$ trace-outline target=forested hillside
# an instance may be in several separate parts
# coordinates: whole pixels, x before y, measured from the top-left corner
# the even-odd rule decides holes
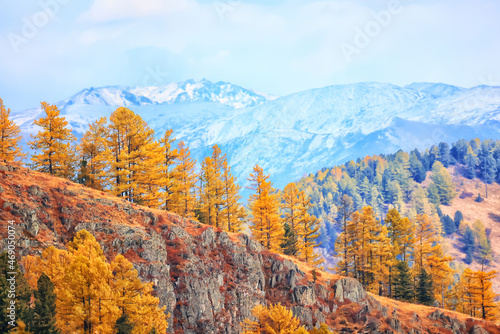
[[[394,154],[369,156],[330,168],[323,168],[314,175],[310,175],[297,182],[298,187],[309,195],[314,206],[312,212],[326,222],[323,231],[323,246],[327,247],[335,242],[335,230],[333,225],[339,218],[339,210],[343,194],[352,198],[354,212],[365,206],[372,206],[375,215],[380,219],[384,217],[390,208],[394,207],[404,216],[415,217],[419,214],[426,214],[442,221],[443,232],[450,235],[460,228],[461,212],[444,217],[440,206],[450,206],[457,195],[457,183],[461,176],[489,184],[500,180],[500,141],[487,140],[481,141],[477,139],[468,141],[460,140],[453,144],[441,143],[422,152],[416,149],[410,152],[399,151]]]
[[[102,118],[91,124],[80,140],[74,137],[57,106],[42,102],[45,116],[33,121],[41,130],[27,143],[34,152],[29,158],[30,169],[57,177],[68,186],[71,180],[80,184],[79,192],[86,188],[113,199],[102,215],[109,215],[121,208],[112,201],[176,214],[192,223],[202,223],[222,233],[250,232],[260,248],[271,254],[283,254],[307,267],[311,274],[307,279],[315,283],[319,277],[329,275],[322,271],[332,258],[338,260],[334,269],[339,275],[350,277],[356,291],[429,306],[444,308],[487,320],[496,320],[499,309],[493,284],[497,271],[489,270],[494,254],[489,237],[491,231],[479,220],[469,221],[471,212],[443,211],[451,206],[457,195],[457,182],[462,174],[471,178],[477,177],[489,184],[497,180],[497,160],[500,154],[498,141],[459,141],[450,147],[443,143],[424,152],[398,153],[386,156],[375,156],[323,171],[296,184],[291,182],[281,191],[274,188],[270,176],[257,163],[248,177],[250,194],[246,209],[241,202],[240,188],[223,151],[216,144],[198,165],[186,144],[180,140],[175,148],[171,130],[166,130],[160,139],[155,139],[155,133],[139,115],[127,108],[119,107],[107,118]],[[62,258],[69,259],[69,266],[58,268],[57,261],[47,262],[54,250],[45,244],[47,238],[36,238],[40,233],[40,207],[59,207],[54,212],[43,213],[44,219],[61,218],[58,231],[48,232],[52,241],[62,234],[67,242],[83,228],[94,230],[83,239],[92,241],[98,229],[92,225],[82,225],[82,219],[75,219],[77,211],[49,203],[44,194],[31,185],[23,185],[30,196],[42,197],[31,215],[37,227],[25,225],[23,234],[40,242],[42,259],[27,258],[22,261],[24,276],[34,290],[45,272],[59,298],[82,286],[71,287],[72,262],[86,256],[85,248],[64,242],[68,251]],[[79,301],[67,307],[56,303],[57,318],[52,304],[51,324],[66,332],[65,324],[74,322],[87,334],[100,326],[110,332],[112,327],[140,323],[134,309],[117,311],[120,306],[119,298],[103,290],[103,297],[110,300],[109,307],[114,309],[105,322],[83,303],[85,318],[79,318]],[[340,327],[319,315],[311,318],[290,304],[286,296],[281,292],[268,298],[276,303],[284,302],[285,306],[255,307],[251,314],[263,322],[275,313],[290,320],[293,328],[315,331],[312,327]],[[0,159],[13,164],[25,158],[20,147],[20,129],[10,118],[10,112],[0,101],[0,131],[5,134],[0,140]],[[12,225],[26,220],[27,210],[19,211],[19,193],[12,189],[22,187],[9,181],[4,186],[10,189],[10,200],[3,199],[4,215],[12,216]],[[169,313],[174,315],[173,328],[192,329],[193,323],[176,324],[174,319],[186,319],[182,304],[200,296],[195,293],[186,300],[170,301]],[[464,269],[450,255],[453,250],[444,235],[455,237],[463,244],[457,246],[465,255],[464,262],[472,266]],[[189,255],[179,253],[176,244],[167,256],[165,264],[184,270],[180,264],[190,259]],[[257,285],[283,286],[287,292],[293,287],[293,278],[273,277]],[[85,263],[91,273],[97,267],[114,267],[113,255],[96,263]],[[28,312],[23,316],[29,331],[38,326],[29,313],[38,311],[28,305]],[[156,315],[155,328],[166,328],[167,319]],[[179,288],[192,283],[179,279],[183,271],[174,279]],[[222,240],[215,253],[225,255],[227,251]],[[239,275],[229,286],[239,286],[244,277]],[[330,255],[322,258],[318,252],[319,245]],[[145,285],[142,289],[145,299],[149,298],[150,289]],[[0,176],[18,169],[8,165]],[[99,254],[105,244],[90,246]],[[228,316],[214,309],[212,316],[223,317]],[[63,277],[50,272],[53,268],[65,273]],[[479,194],[474,200],[481,204],[485,199]],[[244,327],[252,329],[255,323],[249,320]],[[110,272],[102,281],[114,279]],[[129,254],[129,261],[137,260],[134,254]],[[233,319],[244,320],[239,313]],[[193,247],[192,239],[184,246]],[[156,218],[148,217],[146,225]],[[470,197],[465,190],[460,196]],[[156,233],[162,233],[154,223]],[[140,246],[136,253],[145,252]],[[281,270],[272,266],[273,273]],[[159,301],[166,302],[167,294]],[[134,275],[131,280],[139,284]],[[116,218],[105,220],[112,223]]]

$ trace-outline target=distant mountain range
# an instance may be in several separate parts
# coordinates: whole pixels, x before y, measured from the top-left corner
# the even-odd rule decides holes
[[[198,81],[188,80],[184,82],[155,87],[106,87],[86,89],[57,104],[79,138],[84,133],[89,123],[101,117],[108,117],[118,106],[125,106],[142,116],[160,137],[166,129],[172,128],[177,139],[186,141],[197,161],[210,152],[212,145],[217,144],[226,152],[240,183],[244,186],[253,166],[258,163],[270,174],[275,186],[280,187],[320,168],[334,165],[366,155],[389,153],[399,150],[424,149],[441,141],[450,142],[463,138],[500,138],[500,87],[482,86],[467,89],[438,83],[416,83],[403,87],[382,83],[362,83],[332,86],[309,90],[282,97],[271,96],[225,82]],[[14,119],[21,127],[26,142],[30,134],[38,131],[31,123],[42,114],[40,108],[12,113]]]

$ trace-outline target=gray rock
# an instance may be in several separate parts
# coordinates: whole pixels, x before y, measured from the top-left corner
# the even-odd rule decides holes
[[[478,325],[474,325],[471,330],[470,333],[471,334],[488,334],[488,332],[484,329]]]
[[[316,295],[312,286],[298,286],[293,289],[292,297],[292,301],[297,303],[298,305],[305,306],[313,305],[316,301]]]
[[[341,278],[334,284],[335,298],[338,302],[342,303],[346,300],[356,303],[366,299],[367,295],[365,291],[360,282],[353,278]]]

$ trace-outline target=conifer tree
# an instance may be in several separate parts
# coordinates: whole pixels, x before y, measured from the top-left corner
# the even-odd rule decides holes
[[[174,189],[174,193],[172,197],[172,202],[173,212],[174,212],[186,218],[194,218],[195,201],[194,192],[197,176],[195,170],[195,161],[191,158],[189,149],[182,140],[178,145],[178,159],[174,170],[174,174],[177,181]]]
[[[452,200],[456,195],[455,186],[449,173],[446,169],[441,162],[438,161],[433,164],[432,170],[433,174],[432,176],[433,182],[437,188],[441,203],[446,205],[450,204]]]
[[[418,283],[416,289],[416,301],[421,304],[431,306],[434,302],[433,284],[431,278],[423,267],[422,267],[418,276]]]
[[[396,267],[396,273],[394,279],[394,299],[401,300],[407,302],[412,302],[414,293],[412,278],[410,273],[410,269],[408,266],[407,262],[403,261],[399,261]]]
[[[340,255],[340,259],[337,264],[337,273],[345,276],[349,276],[349,267],[351,263],[351,251],[352,243],[354,239],[354,228],[353,224],[349,220],[353,212],[353,204],[352,200],[349,196],[344,194],[341,198],[340,203],[339,209],[340,223],[339,222],[341,232],[337,239],[335,246],[335,251]]]
[[[269,175],[265,175],[263,170],[260,166],[256,165],[248,180],[252,183],[250,188],[256,193],[250,195],[249,202],[249,206],[252,217],[252,224],[250,227],[254,238],[260,242],[265,247],[273,251],[280,251],[280,246],[284,232],[282,223],[279,214],[279,205],[278,196],[269,179]]]
[[[470,179],[474,179],[476,176],[476,169],[477,159],[470,146],[467,152],[465,160],[466,170],[466,177]]]
[[[0,99],[0,160],[4,160],[8,162],[17,161],[21,160],[25,156],[22,152],[20,144],[21,139],[19,126],[14,123],[10,118],[10,109],[6,109],[3,103],[3,99]]]
[[[413,222],[409,218],[401,216],[397,209],[393,208],[388,213],[386,217],[385,222],[388,227],[389,236],[391,240],[395,257],[400,256],[403,261],[407,261],[407,257],[411,251],[413,247],[414,243],[414,235],[415,227]]]
[[[487,263],[491,261],[491,244],[486,234],[486,231],[484,225],[480,220],[476,220],[472,227],[475,238],[475,248],[476,252],[475,256],[478,258],[481,263]]]
[[[56,302],[57,298],[54,286],[49,277],[43,272],[38,281],[38,285],[37,290],[34,291],[35,299],[35,304],[32,321],[29,326],[30,330],[38,334],[59,334],[60,332],[56,326]]]
[[[297,236],[295,232],[288,223],[284,222],[284,234],[283,241],[280,246],[281,246],[283,253],[283,254],[288,255],[295,256],[298,252],[298,240]]]
[[[301,208],[302,203],[299,197],[300,191],[294,183],[289,183],[284,189],[281,195],[281,202],[280,207],[282,214],[283,222],[289,226],[294,232],[296,234],[300,233],[301,224],[299,224],[300,216],[303,212]]]
[[[455,213],[454,218],[455,225],[457,230],[460,228],[460,225],[464,218],[462,212],[457,210]]]
[[[299,226],[297,231],[300,241],[298,245],[299,247],[299,258],[304,260],[309,264],[313,266],[317,266],[324,262],[321,256],[314,251],[314,247],[320,246],[316,241],[319,236],[320,221],[315,216],[310,214],[309,212],[312,206],[309,197],[307,197],[303,191],[299,195],[300,206],[299,220]]]
[[[10,302],[13,300],[15,303],[15,309],[16,319],[21,321],[26,324],[32,321],[32,312],[30,307],[32,291],[18,265],[17,259],[12,259],[12,254],[8,254],[7,252],[0,253],[0,330],[6,333],[13,328],[8,324],[12,319],[7,317],[10,311],[7,309],[11,306]],[[10,286],[14,278],[16,290],[14,299],[9,298]]]
[[[498,295],[494,293],[493,288],[492,280],[497,276],[497,272],[495,271],[486,272],[482,270],[477,272],[477,286],[476,291],[479,292],[477,299],[478,299],[479,303],[481,317],[486,320],[494,320],[498,312],[498,307],[496,303],[495,304],[495,299]]]
[[[443,225],[444,230],[447,235],[450,235],[456,232],[456,227],[455,222],[451,217],[447,215],[443,215],[440,219]]]
[[[132,334],[132,332],[134,328],[134,326],[130,321],[127,314],[124,314],[118,318],[114,326],[114,333],[119,334]]]
[[[429,255],[432,254],[433,249],[433,245],[436,241],[435,234],[436,236],[435,230],[433,226],[432,221],[427,215],[417,215],[416,221],[415,234],[415,244],[414,255],[413,255],[415,263],[415,275],[419,275],[422,269],[426,264],[426,260]]]
[[[121,316],[124,316],[135,313],[134,299],[142,293],[143,289],[143,285],[139,278],[137,272],[132,265],[123,255],[119,254],[114,259],[111,264],[111,268],[113,275],[110,281],[111,287],[116,295],[116,301],[121,313]]]
[[[150,141],[144,145],[143,153],[138,162],[138,166],[136,174],[137,185],[136,188],[136,202],[151,208],[159,208],[163,203],[165,198],[162,189],[165,183],[164,179],[166,176],[165,171],[165,167],[163,164],[163,149],[160,141]]]
[[[176,186],[178,181],[175,174],[174,169],[176,160],[178,157],[178,150],[172,147],[175,140],[172,136],[173,130],[169,129],[160,140],[161,154],[161,161],[160,170],[161,176],[160,186],[161,190],[160,197],[160,208],[169,211],[174,211],[173,198]]]
[[[144,174],[151,170],[151,165],[148,164],[150,155],[151,145],[154,141],[154,132],[139,115],[124,107],[120,107],[115,110],[110,117],[109,132],[107,142],[110,152],[110,172],[108,176],[112,189],[112,193],[119,197],[123,197],[130,202],[141,203],[141,195],[148,191],[144,187],[144,182],[139,181],[144,179]]]
[[[225,155],[222,156],[220,148],[214,144],[212,156],[207,157],[203,160],[200,173],[201,189],[200,203],[201,205],[201,221],[205,224],[226,229],[228,228],[222,225],[223,195],[224,195],[222,177],[222,173],[223,161],[226,160]]]
[[[431,277],[434,289],[434,298],[439,305],[444,308],[448,298],[449,287],[454,283],[453,274],[454,272],[449,265],[452,260],[451,256],[445,256],[441,248],[441,244],[437,243],[432,249],[432,254],[428,256],[427,261],[428,273]]]
[[[60,300],[58,313],[63,321],[58,322],[58,326],[64,331],[71,330],[79,330],[84,333],[105,332],[111,331],[118,314],[118,309],[112,298],[113,292],[108,283],[112,274],[100,246],[95,239],[89,232],[82,230],[76,236],[67,246],[70,255],[72,259],[66,268],[60,287],[57,291],[57,295]]]
[[[68,123],[65,118],[60,116],[60,112],[56,105],[50,105],[45,102],[41,102],[42,108],[46,116],[36,120],[33,123],[42,129],[34,136],[32,135],[32,141],[27,143],[36,153],[31,157],[33,169],[66,178],[72,178],[74,171],[74,165],[75,159],[73,151],[72,144],[75,140],[75,138],[67,127]]]
[[[107,166],[110,159],[109,155],[110,153],[107,148],[106,138],[108,137],[107,121],[106,118],[102,118],[89,125],[89,128],[83,136],[79,145],[78,148],[83,170],[80,174],[81,183],[89,187],[99,190],[104,190],[107,184],[106,180]]]
[[[138,279],[137,274],[131,263],[119,254],[111,264],[107,263],[100,245],[89,232],[82,230],[76,234],[74,239],[66,245],[67,250],[58,250],[51,246],[43,251],[41,257],[26,257],[24,261],[30,281],[44,273],[52,280],[57,296],[56,309],[57,326],[63,332],[95,333],[112,333],[118,318],[126,314],[134,325],[133,334],[147,334],[154,328],[164,333],[168,326],[165,315],[165,307],[160,308],[158,298],[152,296],[153,287],[152,283],[144,284]]]
[[[292,311],[279,303],[265,307],[259,304],[252,309],[252,314],[256,319],[256,321],[251,321],[247,318],[242,324],[244,334],[260,334],[283,333],[298,334],[307,333],[307,331],[301,326],[298,318],[293,315]]]
[[[390,259],[390,250],[386,247],[390,240],[387,235],[387,230],[382,229],[380,222],[376,219],[372,208],[368,206],[359,211],[355,211],[352,215],[350,227],[353,239],[352,248],[353,265],[355,274],[355,278],[359,279],[363,285],[371,291],[380,293],[380,282],[377,281],[377,275],[389,273],[384,271],[387,269],[387,260]],[[383,256],[382,250],[385,254]]]
[[[245,218],[246,218],[246,213],[244,208],[240,203],[241,197],[239,194],[241,187],[237,184],[236,179],[231,172],[231,168],[228,164],[227,159],[223,159],[222,166],[222,193],[223,191],[222,199],[223,207],[221,220],[224,227],[230,232],[240,232]]]
[[[469,226],[467,226],[463,237],[464,247],[464,251],[466,255],[466,257],[464,261],[468,264],[472,264],[475,247],[475,241],[474,234]]]

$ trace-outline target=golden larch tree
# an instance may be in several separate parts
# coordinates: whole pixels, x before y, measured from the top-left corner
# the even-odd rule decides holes
[[[292,311],[279,303],[267,307],[260,305],[255,306],[252,310],[252,315],[257,319],[254,321],[247,319],[241,324],[243,329],[243,334],[275,334],[279,333],[286,334],[291,334],[308,333],[304,327],[300,326],[300,322],[298,318],[293,315]]]
[[[32,140],[27,144],[36,152],[31,157],[33,169],[51,174],[57,176],[68,178],[73,177],[75,158],[72,145],[76,139],[75,138],[68,127],[68,123],[65,118],[60,116],[60,112],[56,105],[50,105],[45,102],[41,103],[45,116],[34,121],[34,125],[38,126],[42,129],[34,136],[32,134]]]
[[[104,190],[107,184],[106,180],[107,166],[110,159],[106,139],[108,137],[107,118],[100,118],[100,119],[90,124],[88,129],[83,136],[78,147],[79,153],[79,157],[81,161],[81,170],[79,180],[87,186],[99,190]]]
[[[128,314],[135,326],[132,334],[149,334],[154,327],[160,333],[166,332],[167,322],[165,312],[165,307],[159,307],[159,300],[152,295],[153,288],[152,283],[145,284],[140,281],[132,264],[121,255],[117,255],[112,263],[108,263],[98,242],[89,232],[82,230],[76,234],[74,239],[66,245],[67,250],[56,249],[52,246],[45,249],[39,257],[28,256],[23,259],[23,263],[27,270],[26,276],[30,286],[36,286],[36,282],[43,272],[52,280],[57,295],[56,308],[57,327],[64,333],[112,333],[117,319],[123,314]]]
[[[338,208],[340,219],[339,225],[341,232],[337,238],[335,245],[335,250],[340,258],[336,267],[336,272],[340,275],[349,276],[349,270],[353,263],[352,258],[353,242],[355,239],[355,227],[350,219],[353,212],[353,201],[348,195],[344,194],[340,199],[340,204]],[[354,277],[354,271],[352,271],[352,277]]]
[[[146,174],[149,169],[148,161],[150,145],[154,140],[154,132],[139,115],[124,107],[120,107],[113,112],[110,117],[109,131],[107,143],[110,151],[110,172],[108,176],[112,191],[117,197],[123,197],[131,202],[140,203],[142,194],[147,191],[139,181],[145,172]]]
[[[137,183],[137,202],[145,206],[152,208],[159,208],[162,204],[164,200],[162,189],[165,183],[164,178],[167,176],[164,170],[165,166],[162,164],[163,160],[162,149],[161,143],[157,141],[152,141],[145,144],[142,156],[140,158],[138,164],[140,167],[136,175]]]
[[[249,206],[252,217],[252,225],[250,226],[253,237],[261,243],[264,247],[276,252],[280,252],[280,246],[284,233],[283,226],[279,214],[279,203],[278,196],[269,179],[269,175],[265,175],[263,170],[260,166],[256,165],[248,180],[252,183],[250,189],[254,191],[254,194],[250,195],[249,202]]]
[[[322,257],[314,251],[314,247],[321,245],[315,240],[319,237],[320,219],[309,213],[312,207],[309,196],[308,198],[302,190],[299,194],[299,198],[300,204],[299,209],[298,234],[301,241],[298,245],[299,248],[298,257],[313,266],[318,266],[323,263]]]
[[[205,158],[202,162],[200,176],[201,187],[200,192],[200,203],[201,221],[206,224],[226,229],[228,227],[222,226],[221,222],[223,206],[223,194],[222,169],[223,161],[227,158],[221,152],[220,148],[216,145],[214,145],[212,155]]]
[[[164,312],[166,307],[158,308],[159,299],[150,295],[153,290],[152,283],[146,284],[142,283],[138,276],[137,270],[135,270],[131,262],[126,259],[123,255],[117,255],[110,265],[113,275],[110,285],[115,295],[116,304],[120,310],[121,315],[128,315],[130,320],[134,325],[132,332],[134,334],[149,334],[153,328],[159,333],[164,333],[167,328],[167,324]]]
[[[8,162],[17,161],[21,160],[25,156],[22,152],[20,144],[21,139],[19,126],[14,123],[10,118],[10,109],[6,109],[3,103],[3,99],[0,99],[0,160],[4,160]]]
[[[197,176],[195,169],[195,161],[191,158],[189,149],[182,140],[178,145],[178,157],[176,165],[174,169],[174,174],[177,181],[172,198],[172,202],[173,212],[174,212],[186,218],[194,218],[195,198],[194,193],[196,184]]]
[[[232,232],[240,232],[244,221],[246,217],[246,212],[244,208],[240,203],[241,197],[239,193],[241,187],[237,184],[236,179],[231,172],[231,168],[228,164],[227,159],[224,159],[222,166],[223,173],[222,174],[223,207],[222,214],[222,225],[226,227],[227,231]]]
[[[408,217],[402,217],[397,209],[393,208],[388,211],[385,219],[385,223],[387,227],[388,237],[390,238],[391,248],[392,249],[390,263],[388,263],[389,267],[388,280],[388,286],[389,288],[388,295],[392,297],[392,285],[395,268],[399,258],[403,261],[407,261],[412,249],[414,242],[414,233],[415,229],[414,224]]]
[[[162,156],[160,171],[162,175],[160,189],[161,187],[160,203],[160,209],[169,211],[173,211],[172,198],[177,182],[174,171],[176,160],[178,156],[178,150],[172,146],[176,139],[172,137],[173,130],[169,129],[160,140],[161,148],[161,158]]]

